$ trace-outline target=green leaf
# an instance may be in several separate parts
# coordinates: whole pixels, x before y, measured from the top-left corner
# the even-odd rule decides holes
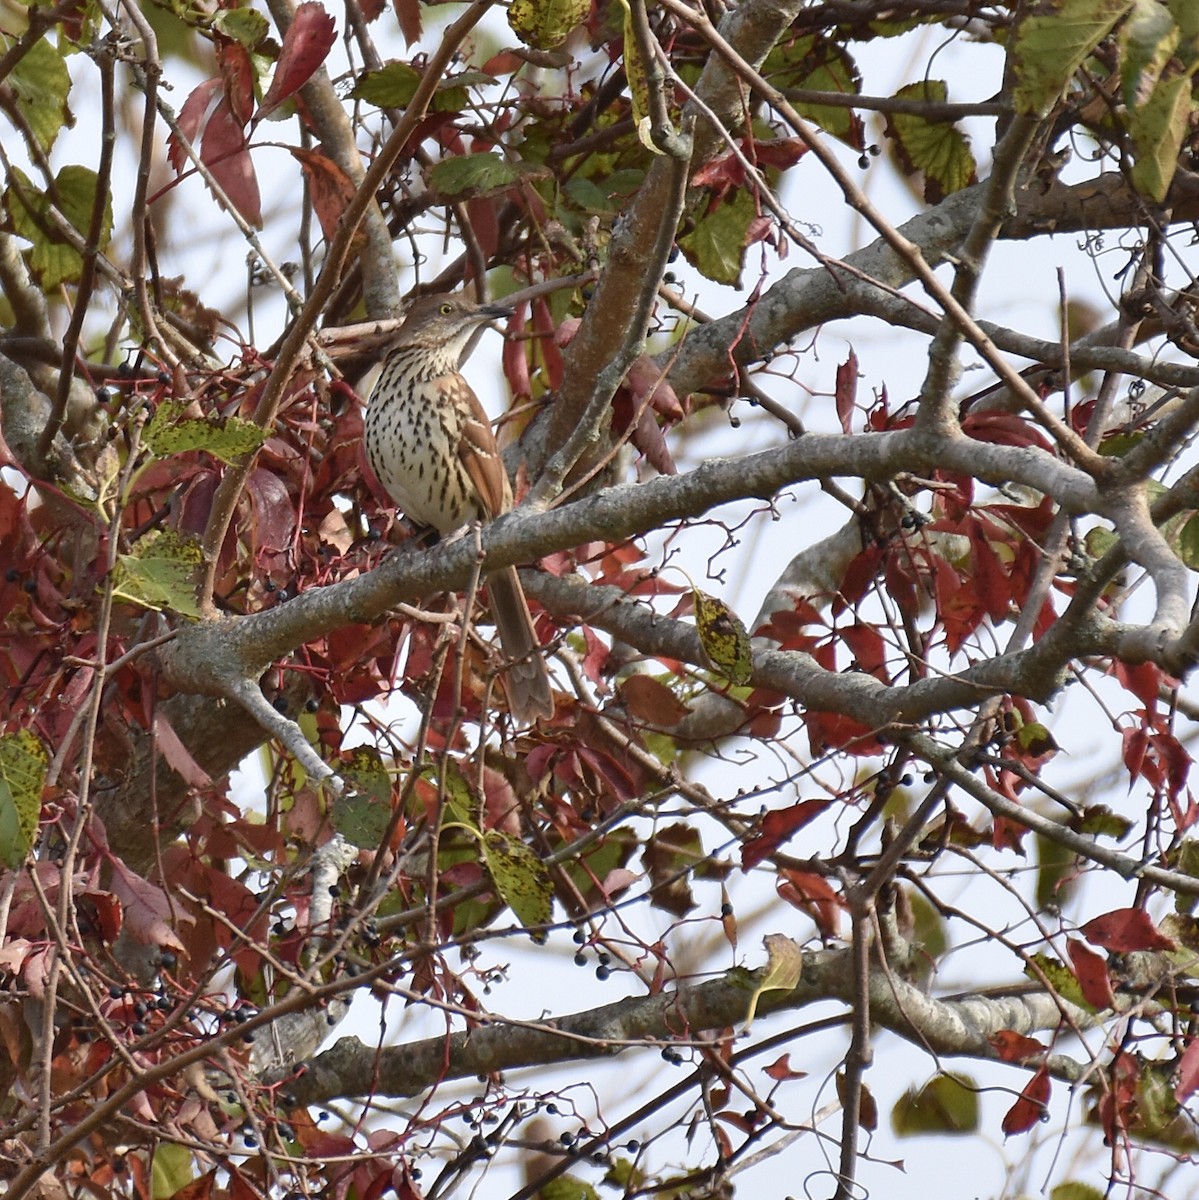
[[[31,849],[38,830],[41,808],[42,793],[48,762],[48,753],[36,736],[30,730],[22,729],[0,737],[0,861],[12,869],[17,868]]]
[[[763,67],[763,73],[775,87],[782,89],[806,89],[857,95],[861,92],[861,75],[856,63],[842,45],[830,39],[805,36],[781,42],[769,54]],[[862,120],[851,108],[796,101],[795,108],[803,116],[856,149],[862,149],[865,142]]]
[[[32,243],[28,264],[47,292],[66,282],[77,282],[82,272],[82,256],[55,227],[50,217],[51,202],[47,194],[38,190],[21,170],[14,166],[10,171],[11,184],[4,194],[4,204],[15,234]],[[58,210],[77,231],[83,242],[90,227],[98,180],[95,172],[79,165],[68,165],[59,172],[54,182]],[[112,227],[111,196],[106,194],[98,249],[102,251],[107,247]]]
[[[422,776],[436,788],[444,786],[445,797],[441,817],[442,826],[453,824],[460,825],[477,833],[482,829],[482,805],[476,798],[456,759],[449,758],[444,761],[444,772],[441,764],[432,765],[424,769]]]
[[[1018,24],[1011,49],[1011,61],[1016,82],[1012,100],[1019,112],[1036,115],[1044,114],[1060,99],[1077,69],[1133,5],[1134,0],[1048,0]]]
[[[739,286],[749,227],[757,214],[755,202],[750,191],[740,190],[723,200],[715,209],[699,219],[694,230],[678,240],[678,245],[686,257],[700,272],[713,281],[734,286]]]
[[[1176,75],[1160,80],[1145,103],[1131,110],[1128,116],[1127,127],[1135,147],[1132,180],[1138,191],[1159,203],[1164,200],[1177,171],[1180,148],[1189,126],[1194,105],[1191,93],[1192,82],[1190,75]]]
[[[1184,563],[1190,570],[1199,570],[1199,513],[1188,518],[1178,534],[1177,552]]]
[[[519,39],[527,45],[544,50],[553,49],[562,44],[573,30],[588,16],[591,7],[590,0],[512,0],[508,13],[509,26]]]
[[[193,1181],[194,1175],[191,1152],[185,1146],[161,1140],[154,1148],[151,1175],[152,1179],[151,1190],[152,1200],[167,1200]]]
[[[761,997],[765,992],[775,990],[792,991],[798,984],[802,975],[803,961],[803,952],[794,940],[782,934],[768,934],[762,939],[768,954],[767,964],[758,977],[750,999],[743,1032],[749,1032]]]
[[[1087,805],[1079,816],[1070,818],[1069,827],[1078,832],[1098,837],[1102,836],[1120,840],[1128,836],[1133,827],[1133,822],[1102,804]]]
[[[363,849],[378,849],[392,816],[391,781],[377,749],[372,746],[360,746],[350,752],[349,759],[340,766],[339,773],[352,789],[338,796],[333,803],[330,815],[333,826],[351,844]]]
[[[260,447],[266,439],[267,431],[253,422],[237,416],[197,418],[183,416],[189,405],[176,401],[165,401],[159,404],[143,435],[143,441],[155,456],[162,458],[175,454],[200,449],[232,465]]]
[[[969,1076],[946,1073],[935,1077],[919,1089],[911,1088],[899,1099],[892,1111],[891,1120],[892,1129],[897,1136],[907,1137],[925,1134],[947,1135],[968,1134],[976,1131],[979,1123],[978,1099],[974,1082]]]
[[[154,610],[170,609],[182,615],[199,619],[200,613],[196,603],[196,588],[203,559],[199,542],[171,530],[156,530],[147,534],[137,542],[132,554],[119,555],[111,576],[114,597]]]
[[[42,150],[48,154],[63,126],[74,123],[67,102],[71,81],[64,58],[46,36],[34,43],[8,76],[8,82],[19,110],[29,126]]]
[[[517,166],[496,155],[483,152],[447,158],[434,165],[429,172],[428,179],[430,187],[443,197],[477,196],[509,187],[523,176]]]
[[[537,1193],[541,1200],[599,1200],[599,1194],[593,1186],[569,1174],[564,1174],[540,1186]]]
[[[893,139],[906,173],[922,173],[925,180],[924,194],[927,202],[936,204],[946,196],[976,182],[976,164],[969,147],[969,138],[950,122],[931,120],[914,114],[892,113],[887,118],[887,132]],[[925,80],[902,87],[896,95],[898,99],[943,103],[947,98],[947,85],[941,80]]]
[[[266,39],[270,32],[270,26],[265,16],[250,7],[221,9],[213,17],[213,27],[226,37],[238,42],[248,50],[253,51]]]
[[[693,587],[693,597],[696,625],[704,652],[712,666],[733,684],[743,684],[749,681],[753,668],[751,644],[748,633],[740,619],[721,601]]]
[[[548,869],[529,847],[497,830],[488,830],[483,837],[483,853],[485,865],[500,894],[523,927],[545,926],[552,918],[553,885]]]
[[[1120,52],[1121,97],[1128,107],[1134,107],[1148,95],[1177,46],[1181,35],[1168,9],[1156,0],[1134,0],[1133,11],[1119,29]]]
[[[381,108],[405,108],[411,101],[423,77],[422,73],[406,63],[394,62],[382,68],[362,73],[350,94],[352,98],[362,100]],[[481,72],[467,72],[440,80],[429,107],[432,112],[459,112],[469,105],[468,84],[492,82],[492,77]]]
[[[1091,1185],[1075,1181],[1070,1181],[1053,1187],[1050,1194],[1050,1200],[1104,1200],[1104,1193]]]

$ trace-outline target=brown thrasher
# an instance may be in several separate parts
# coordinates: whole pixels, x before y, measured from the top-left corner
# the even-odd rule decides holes
[[[511,314],[512,309],[496,304],[474,305],[459,295],[436,295],[414,300],[396,334],[370,396],[364,419],[364,443],[370,465],[390,497],[409,519],[446,535],[473,521],[489,522],[512,507],[511,489],[488,416],[459,368],[485,323]],[[554,714],[550,682],[523,589],[514,567],[507,567],[486,577],[491,606],[507,667],[504,675],[510,710],[519,724]]]

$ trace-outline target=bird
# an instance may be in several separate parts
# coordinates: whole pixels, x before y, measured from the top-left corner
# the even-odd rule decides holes
[[[488,523],[512,508],[511,488],[488,416],[460,368],[487,323],[511,315],[513,309],[497,303],[476,304],[458,293],[425,296],[411,303],[390,345],[367,402],[363,434],[367,460],[388,496],[410,520],[446,535],[474,522]],[[507,665],[503,674],[510,711],[517,724],[527,725],[554,712],[550,679],[516,567],[507,567],[486,576],[491,608]]]

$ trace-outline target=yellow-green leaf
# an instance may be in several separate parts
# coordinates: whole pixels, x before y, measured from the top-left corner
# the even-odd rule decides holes
[[[253,422],[236,416],[196,418],[183,417],[188,405],[175,401],[165,401],[159,404],[143,435],[143,443],[158,457],[200,449],[227,463],[234,464],[261,446],[266,439],[267,431]]]
[[[507,12],[509,25],[515,35],[527,45],[544,50],[553,49],[562,44],[573,30],[587,17],[590,11],[590,0],[513,0]]]
[[[553,886],[549,871],[533,851],[521,842],[497,830],[489,830],[483,836],[483,852],[485,865],[501,896],[524,927],[534,927],[547,924],[552,918],[552,904]]]
[[[151,1173],[151,1200],[167,1200],[193,1181],[194,1176],[192,1153],[182,1145],[161,1140],[154,1148]]]
[[[936,120],[913,114],[896,112],[888,115],[887,128],[906,172],[923,174],[925,182],[924,195],[927,202],[934,203],[976,181],[976,164],[969,147],[969,138],[951,122]],[[948,94],[946,84],[940,80],[924,80],[900,88],[896,98],[934,103],[945,103]]]
[[[348,760],[342,763],[338,771],[351,789],[335,798],[330,815],[333,826],[350,844],[365,849],[378,849],[392,816],[391,782],[378,750],[371,746],[360,746],[351,751]]]
[[[26,728],[0,737],[0,862],[14,869],[19,866],[32,847],[38,829],[42,793],[48,761],[48,753],[36,736]]]
[[[1052,0],[1039,6],[1018,25],[1010,52],[1016,83],[1012,99],[1019,112],[1037,115],[1047,112],[1061,97],[1077,69],[1133,5],[1134,0]]]
[[[42,150],[48,154],[62,128],[73,123],[67,102],[71,81],[63,56],[48,38],[44,36],[33,43],[8,76],[8,82],[17,106]],[[5,48],[9,39],[0,39]]]
[[[908,1089],[892,1109],[891,1126],[896,1135],[901,1137],[925,1134],[971,1134],[978,1128],[979,1118],[977,1089],[971,1077],[946,1073],[935,1077],[922,1087]]]
[[[749,1033],[760,998],[766,991],[779,990],[792,991],[798,984],[802,975],[803,959],[802,950],[794,940],[782,934],[768,934],[762,939],[769,958],[753,990],[746,1016],[744,1032]]]
[[[49,197],[37,188],[18,167],[10,168],[11,183],[4,193],[4,205],[15,234],[30,243],[29,266],[47,292],[66,282],[78,282],[82,269],[82,254],[55,227],[50,212],[52,206]],[[91,224],[98,180],[95,172],[79,165],[68,165],[58,172],[54,182],[58,211],[77,232],[80,240],[85,241]],[[102,252],[107,246],[112,228],[111,194],[105,195],[98,247]]]
[[[706,277],[719,283],[737,286],[740,281],[749,228],[757,213],[753,195],[747,190],[739,190],[697,221],[694,230],[678,240],[678,245],[688,260]]]
[[[1132,109],[1128,117],[1128,130],[1134,144],[1135,156],[1132,171],[1132,180],[1138,191],[1159,203],[1164,200],[1177,171],[1179,155],[1183,139],[1189,127],[1194,105],[1191,93],[1192,81],[1190,75],[1177,75],[1159,80],[1146,102]]]
[[[1030,965],[1025,967],[1025,975],[1039,984],[1043,983],[1042,976],[1057,995],[1063,999],[1089,1012],[1097,1011],[1084,997],[1079,982],[1069,967],[1050,955],[1042,953],[1037,953],[1030,956]],[[1039,969],[1040,975],[1034,967]]]
[[[745,684],[749,679],[753,668],[751,644],[748,633],[740,619],[720,600],[693,588],[693,596],[696,624],[703,650],[713,668],[734,684]]]
[[[196,587],[203,558],[199,542],[171,530],[159,530],[148,533],[136,543],[133,553],[118,556],[112,575],[113,592],[117,598],[154,610],[169,609],[186,616],[198,619],[200,615],[196,602]]]
[[[378,69],[365,72],[359,77],[349,96],[383,108],[405,108],[411,101],[423,76],[421,72],[406,63],[394,62]],[[492,77],[481,72],[469,72],[440,80],[429,106],[431,112],[459,112],[469,104],[468,84],[493,82]]]
[[[443,198],[477,196],[509,187],[522,177],[521,169],[497,155],[484,152],[451,157],[443,160],[431,168],[428,177],[429,186]]]

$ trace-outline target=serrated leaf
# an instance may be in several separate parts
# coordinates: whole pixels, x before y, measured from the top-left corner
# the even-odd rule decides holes
[[[1010,53],[1016,84],[1012,98],[1018,112],[1036,115],[1044,114],[1060,99],[1075,72],[1132,6],[1135,0],[1053,0],[1047,5],[1041,5],[1017,25]]]
[[[802,975],[803,959],[802,950],[794,940],[782,934],[769,934],[762,938],[768,957],[766,966],[759,976],[750,999],[743,1032],[749,1033],[761,995],[768,991],[779,990],[791,991],[797,986]]]
[[[371,746],[361,746],[353,749],[339,767],[339,773],[352,789],[334,799],[330,814],[333,827],[351,844],[362,849],[378,849],[392,817],[391,781],[377,749]]]
[[[782,89],[806,89],[850,95],[861,94],[861,72],[843,44],[828,38],[805,36],[782,40],[769,54],[763,67],[763,73],[775,87]],[[862,149],[865,141],[862,120],[852,108],[795,101],[795,109],[804,117],[856,149]]]
[[[508,13],[509,26],[517,37],[528,46],[544,50],[553,49],[562,44],[573,30],[587,17],[590,11],[590,0],[512,0]]]
[[[406,63],[395,62],[379,69],[365,72],[359,77],[349,96],[383,108],[405,108],[411,101],[422,78],[422,73]],[[490,82],[492,77],[480,72],[468,72],[440,80],[429,107],[432,112],[459,112],[469,104],[469,98],[466,88],[470,84]]]
[[[501,896],[511,909],[522,926],[529,928],[548,924],[552,918],[553,885],[548,869],[529,847],[497,830],[489,830],[484,834],[482,843],[485,865]]]
[[[267,431],[253,422],[236,416],[200,418],[183,417],[188,406],[183,402],[165,401],[159,404],[143,435],[144,445],[159,458],[194,450],[206,451],[226,463],[233,464],[260,447],[266,439]]]
[[[508,187],[519,180],[523,174],[517,166],[496,155],[484,152],[451,157],[437,163],[429,170],[428,179],[430,187],[445,198],[481,195]]]
[[[196,587],[204,556],[198,541],[171,530],[156,530],[147,534],[136,543],[133,553],[119,555],[111,575],[114,597],[154,610],[170,609],[182,615],[198,619],[200,614],[196,601]]]
[[[1127,837],[1133,826],[1133,821],[1115,812],[1104,804],[1088,805],[1079,816],[1071,819],[1068,824],[1074,831],[1098,837],[1102,836],[1120,840]]]
[[[252,52],[266,39],[270,32],[270,26],[265,16],[251,7],[221,9],[213,15],[213,27],[226,37],[239,43]]]
[[[48,753],[39,740],[30,730],[22,729],[0,737],[0,861],[12,869],[18,867],[32,847],[39,825],[42,792],[48,763]]]
[[[64,282],[76,282],[80,278],[83,260],[80,252],[57,231],[50,216],[51,203],[48,196],[36,188],[20,169],[14,166],[10,170],[11,184],[4,194],[4,204],[15,234],[31,243],[28,264],[47,293]],[[90,227],[98,180],[95,172],[79,165],[68,165],[58,172],[54,181],[58,211],[78,232],[80,240],[85,241]],[[111,195],[105,196],[98,249],[102,251],[107,247],[112,227]]]
[[[906,171],[922,173],[925,181],[924,194],[926,202],[933,203],[976,182],[976,163],[969,147],[969,138],[951,122],[931,120],[919,115],[895,112],[888,116],[887,128]],[[940,80],[924,80],[904,87],[897,92],[897,98],[942,103],[948,98],[947,84]]]
[[[732,683],[738,685],[746,683],[749,679],[753,668],[751,643],[746,628],[737,616],[721,601],[693,587],[693,598],[696,626],[704,652],[712,667]]]
[[[8,76],[7,80],[18,108],[44,152],[49,153],[62,127],[73,123],[67,101],[71,85],[70,75],[63,56],[48,38],[44,36],[33,43]]]
[[[1030,955],[1030,963],[1025,969],[1025,975],[1039,984],[1043,982],[1034,967],[1038,968],[1053,990],[1059,997],[1088,1012],[1095,1012],[1095,1008],[1086,1001],[1079,983],[1073,972],[1059,960],[1048,954],[1038,953]]]
[[[753,195],[747,190],[743,189],[735,192],[697,222],[694,230],[678,240],[678,245],[688,260],[706,277],[716,282],[735,286],[739,285],[749,229],[757,214]]]
[[[979,1120],[977,1088],[969,1076],[946,1073],[935,1077],[922,1087],[908,1089],[892,1109],[891,1120],[892,1129],[897,1136],[904,1137],[926,1134],[969,1134],[977,1131]]]
[[[1191,91],[1192,83],[1190,75],[1177,75],[1159,80],[1148,100],[1130,111],[1126,125],[1136,148],[1131,178],[1138,191],[1160,203],[1164,200],[1177,171],[1181,145],[1189,127],[1193,106]]]
[[[378,850],[392,816],[391,804],[380,802],[377,798],[358,792],[347,792],[336,797],[330,811],[330,817],[333,827],[352,845],[361,849]]]
[[[1134,0],[1133,11],[1119,29],[1121,90],[1122,101],[1130,108],[1142,103],[1179,43],[1181,34],[1169,10],[1156,0]]]

